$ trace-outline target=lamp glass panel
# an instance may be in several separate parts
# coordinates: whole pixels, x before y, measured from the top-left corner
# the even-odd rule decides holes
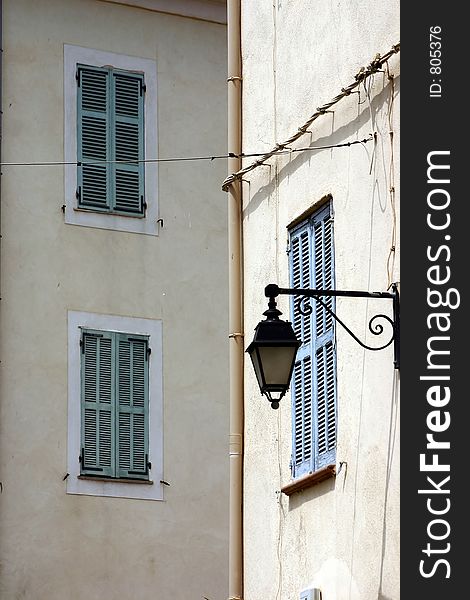
[[[253,348],[250,353],[249,353],[252,360],[253,365],[256,377],[260,387],[261,389],[264,385],[263,377],[260,363],[260,359],[259,355],[258,350],[257,348]]]
[[[289,378],[293,362],[297,351],[297,347],[281,347],[265,346],[258,349],[265,379],[266,385],[280,384],[288,387],[289,383]]]

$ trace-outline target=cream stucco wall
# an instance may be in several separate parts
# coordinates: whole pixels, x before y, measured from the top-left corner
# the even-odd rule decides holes
[[[1,599],[28,598],[38,600],[151,599],[224,598],[227,592],[228,468],[226,198],[219,185],[227,170],[224,161],[179,162],[158,165],[159,216],[164,220],[158,237],[65,224],[61,208],[64,203],[64,174],[62,166],[2,166],[1,324],[0,511]],[[2,158],[4,162],[64,161],[64,43],[156,61],[158,93],[158,157],[165,158],[224,154],[226,147],[226,30],[225,25],[95,0],[4,0],[3,5],[3,123]],[[74,311],[162,321],[164,479],[171,484],[164,487],[164,501],[67,494],[65,477],[67,470],[67,311]]]
[[[322,600],[399,600],[399,374],[394,370],[392,347],[378,353],[364,350],[337,326],[338,431],[337,477],[287,497],[279,489],[290,481],[291,425],[290,396],[284,398],[278,411],[273,411],[258,390],[251,364],[246,361],[244,514],[245,600],[299,598],[300,591],[309,587],[322,588]],[[245,331],[247,346],[266,306],[263,287],[270,282],[289,288],[286,226],[330,193],[333,199],[336,289],[384,291],[392,281],[399,281],[399,54],[389,60],[389,71],[376,74],[361,87],[318,120],[294,146],[329,146],[366,138],[376,132],[376,142],[274,158],[245,176],[243,187],[244,209]],[[399,2],[340,2],[242,0],[243,99],[243,152],[265,152],[289,137],[322,105],[336,96],[377,53],[383,54],[399,41]],[[338,299],[336,312],[369,345],[379,344],[367,334],[368,320],[377,312],[391,313],[391,305],[380,301]],[[281,296],[279,306],[288,319],[289,299]]]

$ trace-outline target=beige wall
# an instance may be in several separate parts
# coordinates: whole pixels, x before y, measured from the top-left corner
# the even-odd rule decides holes
[[[222,598],[226,596],[228,517],[228,460],[226,222],[226,198],[219,185],[226,173],[225,161],[159,164],[158,173],[159,215],[165,222],[157,237],[64,224],[64,167],[2,167],[2,270],[0,459],[2,488],[0,511],[1,597],[64,600],[131,598],[152,599]],[[158,101],[158,154],[161,158],[225,154],[226,146],[226,29],[224,25],[93,0],[7,0],[3,2],[3,125],[2,156],[3,162],[60,161],[64,158],[63,85],[64,43],[155,60],[157,65]],[[161,320],[163,325],[163,395],[164,477],[171,485],[164,490],[164,502],[66,494],[67,442],[67,310]]]
[[[378,353],[364,350],[337,326],[338,431],[337,464],[346,463],[336,477],[288,497],[278,491],[290,481],[291,425],[290,397],[285,397],[276,413],[257,388],[251,364],[246,361],[244,514],[245,600],[299,598],[300,591],[311,586],[323,589],[323,600],[399,600],[399,375],[394,371],[392,347]],[[250,182],[244,184],[245,322],[246,346],[251,341],[254,328],[266,307],[264,288],[269,282],[289,287],[286,226],[329,193],[333,196],[336,273],[336,289],[384,291],[392,281],[399,281],[399,240],[394,236],[399,218],[399,55],[389,60],[389,72],[394,75],[393,86],[387,72],[374,75],[361,89],[336,105],[333,112],[321,117],[293,147],[333,145],[363,139],[376,131],[377,143],[293,154],[284,158],[273,158],[244,177]],[[397,2],[361,3],[346,1],[323,4],[306,0],[242,1],[243,88],[243,152],[265,152],[292,135],[320,106],[335,97],[378,52],[383,54],[399,41],[399,6]],[[391,313],[391,305],[382,301],[338,299],[336,312],[369,345],[380,345],[366,333],[369,319],[377,312]],[[279,303],[286,319],[289,315],[288,300],[284,296]],[[395,187],[395,206],[389,189]],[[392,244],[397,249],[388,259]]]

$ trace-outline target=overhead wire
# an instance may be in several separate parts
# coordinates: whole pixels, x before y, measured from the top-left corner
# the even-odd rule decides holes
[[[342,99],[347,96],[366,79],[379,70],[392,56],[400,51],[400,43],[396,43],[389,51],[382,55],[378,54],[376,56],[367,67],[362,67],[349,85],[341,89],[341,93],[335,96],[333,99],[319,107],[315,111],[296,132],[283,142],[277,144],[269,151],[265,153],[257,160],[236,172],[230,175],[222,182],[222,191],[228,191],[229,186],[236,181],[241,179],[249,172],[261,165],[273,156],[286,149],[294,142],[307,133],[310,126],[316,119],[328,112],[330,108]]]
[[[73,161],[24,161],[0,162],[0,167],[13,166],[74,166],[91,165],[156,163],[213,160],[236,158],[257,158],[257,160],[227,177],[222,184],[222,188],[225,192],[234,181],[242,179],[244,175],[264,163],[273,156],[293,153],[345,147],[360,143],[365,143],[372,140],[372,136],[362,140],[357,140],[336,144],[320,146],[310,146],[298,148],[290,148],[291,144],[307,133],[310,133],[308,129],[315,120],[328,112],[330,108],[342,99],[350,94],[369,77],[378,71],[392,56],[400,51],[400,43],[396,43],[385,55],[378,54],[367,67],[362,67],[356,75],[353,82],[341,89],[341,93],[328,102],[319,107],[296,132],[283,142],[277,144],[269,152],[231,153],[216,155],[158,158],[134,160],[95,160]]]
[[[175,162],[212,160],[235,158],[251,158],[265,156],[262,152],[242,153],[238,155],[233,153],[223,154],[225,155],[203,156],[173,157],[135,160],[93,160],[71,161],[56,161],[4,162],[0,163],[0,166],[68,166],[98,165],[117,164],[128,164]],[[274,154],[278,155],[298,152],[311,151],[351,146],[355,144],[366,143],[372,140],[372,135],[362,140],[356,140],[333,145],[319,146],[311,146],[291,149],[287,148],[281,149]]]

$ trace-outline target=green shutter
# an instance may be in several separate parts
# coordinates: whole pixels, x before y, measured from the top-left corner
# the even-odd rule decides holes
[[[98,476],[149,479],[148,447],[149,423],[148,424],[149,362],[148,337],[135,335],[91,330],[83,330],[81,342],[81,473]]]
[[[117,344],[117,424],[117,477],[148,478],[148,351],[146,339],[123,334],[116,334]]]
[[[77,108],[78,126],[77,138],[78,146],[78,206],[98,210],[107,210],[111,209],[110,184],[110,168],[106,162],[109,157],[110,138],[109,133],[109,70],[79,66],[77,71],[78,89],[78,104]],[[101,165],[98,161],[103,161]]]
[[[101,68],[78,65],[77,76],[78,91],[77,104],[78,206],[90,210],[143,216],[145,212],[144,191],[144,100],[145,85],[142,74],[116,70],[111,68]]]
[[[121,72],[113,72],[112,83],[112,94],[114,102],[113,139],[113,160],[118,161],[113,165],[114,203],[114,209],[118,212],[142,215],[144,211],[144,164],[137,161],[142,161],[144,157],[144,126],[143,119],[144,97],[144,88],[143,77],[138,74],[125,74]]]
[[[114,394],[114,354],[113,343],[111,334],[84,331],[81,340],[81,391],[82,395],[81,404],[81,473],[105,476],[113,476],[115,467],[115,419]]]

